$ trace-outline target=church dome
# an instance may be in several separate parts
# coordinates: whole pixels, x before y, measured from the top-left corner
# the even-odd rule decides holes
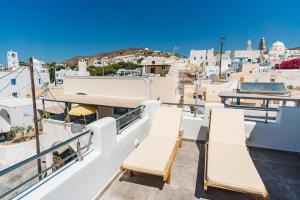
[[[270,50],[273,51],[284,51],[286,49],[284,43],[279,41],[278,41],[274,43],[273,44]]]

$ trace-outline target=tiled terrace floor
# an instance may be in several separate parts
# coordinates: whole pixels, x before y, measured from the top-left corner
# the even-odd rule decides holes
[[[129,177],[127,173],[120,175],[103,194],[96,199],[101,200],[183,200],[206,199],[224,200],[251,199],[256,199],[253,196],[219,189],[209,188],[208,193],[204,192],[203,187],[204,151],[204,145],[191,142],[183,142],[183,146],[177,153],[172,170],[172,177],[170,185],[162,183],[162,178],[135,173],[133,177]],[[251,156],[270,194],[270,200],[281,199],[300,199],[300,158],[299,154],[281,152],[258,149],[250,149]]]

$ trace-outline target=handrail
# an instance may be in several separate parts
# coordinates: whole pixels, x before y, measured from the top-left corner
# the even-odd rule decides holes
[[[137,120],[142,118],[144,109],[145,107],[146,106],[142,105],[138,107],[133,110],[128,112],[121,116],[117,118],[116,117],[116,122],[117,134],[121,134],[120,133],[123,129],[127,127],[131,124],[135,122]],[[133,114],[133,117],[121,124],[121,120],[126,117],[132,114]],[[139,111],[137,115],[135,115],[135,111],[136,112]]]
[[[162,102],[162,105],[170,105],[168,106],[172,105],[180,107],[186,106],[195,108],[194,109],[194,111],[193,112],[191,111],[187,111],[183,110],[183,112],[186,112],[194,113],[194,117],[197,117],[197,114],[201,114],[205,111],[202,110],[201,112],[200,108],[202,108],[203,110],[204,106],[205,105],[195,104],[188,104],[180,103],[176,103]]]
[[[204,107],[204,105],[197,104],[199,105],[195,104],[187,104],[181,103],[183,104],[179,103],[176,103],[162,102],[163,106],[165,104],[166,105],[170,105],[185,106],[190,106],[194,107],[192,106],[197,107]]]
[[[1,171],[0,172],[0,176],[1,176],[22,166],[45,155],[67,144],[74,141],[75,140],[89,133],[93,134],[90,132],[92,131],[88,130],[71,138],[56,145],[48,149],[41,152],[40,153],[28,158],[16,164]]]
[[[47,174],[47,172],[55,167],[60,165],[64,163],[66,161],[75,156],[77,156],[77,161],[83,160],[82,155],[82,150],[87,149],[88,151],[90,144],[90,140],[85,146],[81,147],[80,148],[80,143],[79,139],[83,136],[88,135],[93,136],[93,132],[89,130],[88,130],[77,135],[50,148],[39,153],[16,164],[1,171],[0,172],[0,177],[5,175],[15,170],[20,168],[25,165],[46,155],[68,144],[77,140],[76,151],[73,153],[64,158],[57,163],[54,163],[50,166],[34,175],[33,175],[20,183],[12,188],[10,188],[2,193],[0,193],[0,199],[8,195],[17,190],[21,187],[32,181],[38,177],[40,177],[40,182],[42,179],[43,174]]]
[[[263,111],[271,111],[278,112],[278,108],[266,107],[258,107],[252,106],[236,105],[231,105],[225,104],[223,105],[227,108],[230,108],[250,110]]]

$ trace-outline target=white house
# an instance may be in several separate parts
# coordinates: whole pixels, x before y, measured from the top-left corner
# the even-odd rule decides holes
[[[8,97],[12,96],[15,97],[22,98],[26,97],[26,91],[31,87],[30,72],[28,66],[19,66],[18,56],[17,52],[11,51],[7,51],[7,67],[4,67],[4,71],[0,71],[0,97]],[[35,86],[39,87],[44,85],[43,84],[50,81],[49,73],[42,65],[45,63],[34,58],[33,57],[34,74]]]
[[[8,51],[7,54],[7,68],[18,68],[19,66],[18,53],[11,50],[12,51]]]
[[[15,70],[10,69],[5,71],[1,71],[0,74],[0,96],[3,97],[8,97],[12,96],[15,97],[22,98],[26,97],[26,91],[31,87],[30,72],[28,67],[27,66],[23,66]],[[41,70],[36,69],[35,71],[34,69],[34,74],[35,86],[43,86],[44,83],[49,82],[49,74],[47,70],[45,69],[39,69]]]
[[[216,58],[214,54],[214,49],[210,49],[208,50],[191,50],[190,52],[190,56],[189,58],[190,64],[195,65],[199,67],[207,66],[211,65],[215,65],[216,63]]]
[[[90,76],[90,74],[87,70],[87,64],[85,60],[84,59],[80,59],[78,62],[78,71],[74,71],[70,69],[63,69],[55,72],[56,79],[56,83],[59,84],[63,84],[64,82],[65,76]]]
[[[207,78],[213,75],[218,75],[220,70],[219,71],[219,66],[206,66],[204,70],[204,76]]]
[[[0,133],[4,132],[8,132],[12,126],[20,126],[25,127],[29,125],[33,126],[33,114],[32,99],[30,98],[15,98],[9,97],[11,98],[0,99]],[[37,100],[37,107],[40,108],[42,107],[41,101]]]

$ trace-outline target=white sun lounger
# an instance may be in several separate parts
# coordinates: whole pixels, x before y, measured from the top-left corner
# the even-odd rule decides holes
[[[150,130],[149,134],[144,140],[128,157],[123,163],[120,170],[129,170],[130,173],[137,172],[149,174],[163,177],[163,180],[170,184],[170,175],[172,166],[176,153],[178,149],[181,144],[181,136],[180,132],[181,120],[181,109],[177,108],[159,107],[156,111]]]
[[[181,128],[182,114],[182,108],[174,107],[158,107],[155,112],[153,121],[151,125],[149,135],[155,135],[169,137],[178,138],[180,141],[180,148],[182,143],[183,129]]]
[[[268,193],[257,171],[248,151],[245,141],[244,115],[243,110],[218,108],[219,109],[212,109],[211,113],[209,137],[205,147],[205,161],[204,184],[204,190],[207,191],[208,187],[215,187],[240,192],[249,193],[262,196],[266,199],[268,199]]]

